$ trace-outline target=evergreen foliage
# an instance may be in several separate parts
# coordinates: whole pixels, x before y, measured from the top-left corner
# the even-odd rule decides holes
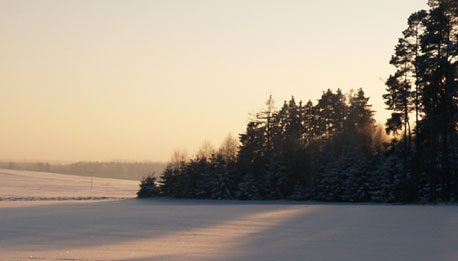
[[[146,198],[151,197],[158,196],[160,193],[159,189],[156,184],[156,178],[153,174],[146,177],[141,181],[140,185],[140,189],[137,193],[138,198]]]
[[[431,8],[427,11],[423,10],[413,13],[408,20],[408,28],[403,32],[391,61],[398,71],[387,80],[387,92],[384,96],[389,109],[393,111],[392,117],[387,122],[387,131],[403,130],[403,136],[400,143],[395,143],[397,156],[402,160],[402,173],[400,180],[399,196],[405,201],[456,201],[458,197],[456,158],[457,142],[457,131],[458,81],[457,77],[458,71],[458,5],[456,1],[444,0],[433,0],[428,3]],[[415,111],[415,129],[411,132],[409,117],[411,111]],[[411,143],[413,134],[414,144]]]
[[[341,201],[365,201],[371,199],[369,181],[365,181],[367,164],[357,157],[367,158],[375,154],[375,146],[372,132],[376,129],[372,110],[362,88],[345,96],[340,90],[324,92],[316,105],[309,101],[305,106],[293,97],[278,110],[274,109],[272,96],[266,103],[266,108],[256,115],[247,125],[246,132],[241,134],[238,146],[234,146],[235,142],[227,137],[219,150],[210,149],[208,142],[204,143],[198,154],[186,162],[176,159],[181,157],[174,156],[173,161],[162,174],[159,187],[162,195],[181,198],[242,199],[311,199]]]
[[[393,112],[386,123],[386,132],[394,136],[386,144],[380,128],[376,126],[369,99],[361,88],[346,95],[340,90],[326,90],[314,105],[311,100],[304,104],[292,97],[277,110],[270,95],[264,108],[248,122],[245,132],[239,135],[239,144],[231,138],[226,139],[220,149],[215,150],[206,142],[197,155],[187,161],[176,161],[168,166],[161,177],[159,189],[161,195],[172,197],[227,199],[287,199],[355,202],[401,202],[458,201],[458,39],[458,3],[451,0],[430,0],[428,11],[422,10],[414,13],[408,18],[407,29],[403,31],[390,62],[396,70],[386,81],[386,92],[383,96],[388,109]]]

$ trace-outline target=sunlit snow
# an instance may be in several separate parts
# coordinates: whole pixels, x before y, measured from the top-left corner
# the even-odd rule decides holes
[[[329,204],[277,201],[224,201],[157,199],[140,200],[134,199],[139,182],[98,178],[83,177],[26,171],[0,170],[0,260],[316,260],[458,260],[458,207],[454,205],[442,206],[355,204]]]

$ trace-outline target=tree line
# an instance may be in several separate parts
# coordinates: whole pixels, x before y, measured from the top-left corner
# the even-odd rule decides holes
[[[396,72],[389,77],[386,83],[387,88],[384,97],[386,104],[392,113],[387,122],[387,131],[393,133],[402,132],[402,136],[398,142],[398,155],[402,160],[402,176],[405,180],[407,193],[406,200],[413,201],[426,198],[431,201],[440,200],[444,201],[457,200],[458,190],[457,147],[458,112],[457,108],[458,102],[458,2],[451,0],[430,0],[428,3],[430,7],[429,11],[423,10],[411,14],[408,19],[408,26],[402,33],[390,62],[396,68]]]
[[[396,70],[386,81],[386,92],[383,96],[388,109],[392,111],[384,130],[376,125],[369,100],[362,89],[345,94],[340,90],[326,90],[316,103],[296,101],[293,97],[276,110],[272,97],[267,100],[265,108],[252,118],[238,140],[228,138],[219,150],[211,150],[206,146],[190,160],[176,160],[166,168],[158,181],[153,177],[145,178],[140,185],[139,197],[159,195],[182,198],[242,199],[285,199],[362,202],[405,202],[456,201],[458,197],[457,137],[458,125],[458,2],[450,0],[430,0],[427,5],[431,8],[413,13],[408,19],[408,26],[402,33],[390,62]]]
[[[142,197],[160,195],[182,198],[245,199],[306,199],[360,201],[364,198],[331,197],[333,186],[343,186],[344,184],[329,184],[332,176],[348,173],[333,171],[335,165],[333,161],[349,162],[358,159],[369,159],[383,151],[384,131],[375,125],[373,113],[363,90],[359,90],[344,94],[341,90],[333,91],[328,89],[314,105],[312,101],[305,103],[296,101],[294,97],[284,102],[280,109],[275,108],[273,98],[269,97],[263,110],[255,114],[247,125],[245,132],[239,135],[239,140],[229,137],[217,151],[204,144],[198,153],[188,161],[176,156],[161,175],[159,182],[150,177],[142,181],[141,188],[138,195]]]
[[[159,162],[141,162],[119,161],[95,162],[84,161],[68,163],[38,162],[8,162],[0,162],[0,168],[48,172],[84,176],[90,176],[121,179],[132,180],[139,180],[147,176],[153,172],[160,173],[165,169],[167,163]]]

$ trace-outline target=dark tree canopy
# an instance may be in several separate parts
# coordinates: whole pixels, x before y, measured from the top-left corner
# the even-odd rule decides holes
[[[211,149],[205,144],[197,155],[188,160],[174,160],[163,173],[158,184],[148,177],[142,183],[143,192],[138,197],[151,194],[173,197],[227,199],[288,199],[305,200],[395,202],[458,201],[458,0],[429,0],[429,10],[419,10],[408,17],[406,29],[402,32],[390,61],[395,70],[387,79],[384,100],[391,115],[386,121],[384,130],[375,123],[374,112],[362,88],[344,95],[341,89],[324,91],[316,103],[297,101],[295,97],[283,102],[279,109],[275,108],[272,96],[268,97],[264,109],[254,115],[237,141],[227,138],[219,150]],[[391,136],[389,141],[384,131]]]

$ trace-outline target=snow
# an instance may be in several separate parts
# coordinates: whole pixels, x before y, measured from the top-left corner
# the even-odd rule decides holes
[[[42,172],[14,170],[0,169],[0,205],[5,201],[20,201],[43,200],[83,200],[108,198],[113,199],[134,198],[139,187],[139,182],[104,178],[68,175]]]
[[[155,199],[139,200],[134,198],[139,182],[94,178],[92,191],[89,177],[83,177],[26,171],[0,170],[0,260],[213,260],[458,260],[458,207],[453,205],[429,205],[329,204],[276,201],[226,201]]]

